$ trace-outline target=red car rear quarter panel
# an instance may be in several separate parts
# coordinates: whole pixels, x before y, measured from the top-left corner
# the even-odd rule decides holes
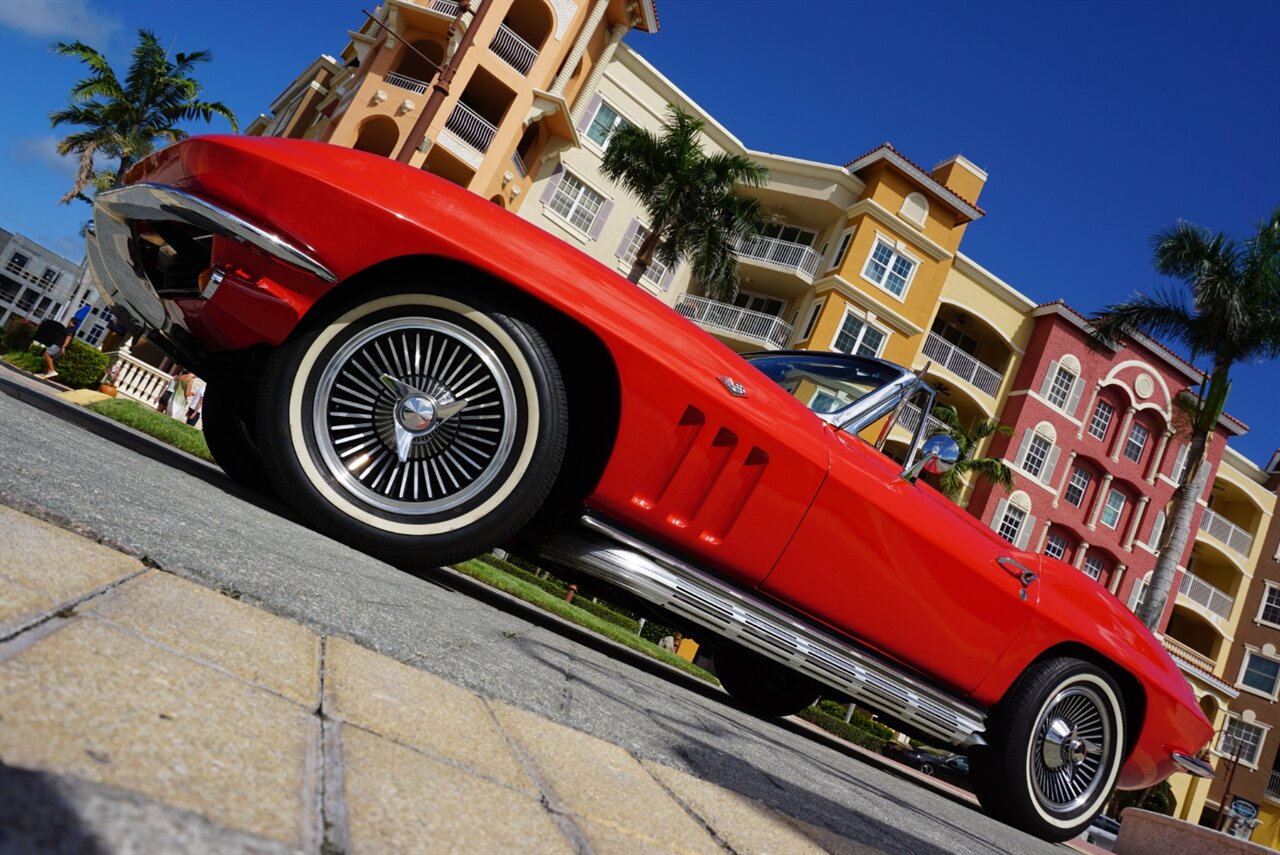
[[[130,180],[170,184],[204,197],[308,251],[342,281],[385,260],[409,256],[439,256],[454,259],[516,286],[583,325],[599,337],[615,362],[622,388],[620,425],[612,457],[589,502],[592,506],[753,586],[766,576],[807,509],[828,469],[822,422],[712,337],[599,263],[529,223],[445,181],[383,158],[324,144],[274,139],[206,137],[188,140],[147,161],[130,174]],[[240,318],[241,307],[218,315],[214,297],[203,329],[221,345],[278,344],[293,328],[253,330],[254,318]],[[281,306],[306,307],[332,286],[260,257],[258,263],[270,272],[265,286]],[[255,255],[225,242],[225,256],[243,269]],[[747,397],[734,397],[719,377],[748,382]],[[430,283],[405,282],[406,291]]]
[[[998,701],[1018,674],[1044,651],[1064,643],[1074,643],[1090,649],[1136,679],[1145,699],[1145,715],[1136,721],[1130,709],[1129,729],[1138,728],[1137,741],[1121,772],[1118,785],[1128,790],[1149,786],[1178,770],[1169,755],[1173,750],[1194,756],[1212,735],[1212,727],[1201,712],[1187,682],[1150,632],[1106,590],[1071,565],[1047,558],[1042,563],[1040,580],[1036,584],[1041,588],[1040,619],[1029,625],[1015,646],[999,659],[975,694],[975,699],[990,705]]]

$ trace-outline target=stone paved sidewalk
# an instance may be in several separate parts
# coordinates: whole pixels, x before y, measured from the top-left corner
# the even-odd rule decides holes
[[[617,746],[469,691],[336,636],[321,637],[305,628],[5,506],[0,506],[0,852],[366,853],[454,852],[621,853],[867,853],[875,851],[671,768],[638,760]]]

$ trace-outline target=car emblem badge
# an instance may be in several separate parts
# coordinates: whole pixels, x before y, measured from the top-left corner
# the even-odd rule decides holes
[[[719,376],[720,381],[731,394],[737,397],[747,397],[747,392],[744,386],[736,382],[730,376]]]

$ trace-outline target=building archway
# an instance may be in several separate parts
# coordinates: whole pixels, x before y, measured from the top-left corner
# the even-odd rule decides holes
[[[373,116],[361,125],[354,147],[352,148],[385,157],[391,156],[399,139],[399,128],[394,120],[386,116]]]

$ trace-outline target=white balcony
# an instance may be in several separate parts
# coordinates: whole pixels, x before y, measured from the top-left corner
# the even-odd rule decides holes
[[[489,46],[490,51],[522,75],[527,75],[538,55],[538,51],[504,23],[500,25]]]
[[[898,415],[897,426],[913,434],[920,422],[921,409],[913,404],[905,404]],[[935,433],[947,433],[949,430],[948,425],[929,414],[925,431],[926,437]]]
[[[1251,552],[1253,541],[1253,536],[1235,524],[1210,509],[1205,509],[1200,521],[1200,530],[1207,533],[1233,550],[1246,559]]]
[[[681,296],[675,306],[676,311],[706,330],[723,335],[729,335],[742,341],[769,349],[779,349],[785,346],[792,332],[791,325],[772,315],[754,311],[702,297],[685,294]]]
[[[1211,615],[1225,620],[1229,619],[1234,603],[1234,598],[1189,572],[1185,572],[1182,577],[1179,587],[1179,597],[1187,599]]]
[[[1212,660],[1169,636],[1164,636],[1160,639],[1166,649],[1174,659],[1191,666],[1204,674],[1212,676],[1214,669],[1214,664]]]
[[[764,265],[775,269],[798,274],[812,284],[822,263],[822,256],[807,245],[760,236],[754,236],[736,243],[735,247],[740,260]]]
[[[997,395],[1002,379],[1001,374],[968,354],[960,350],[935,333],[930,332],[926,338],[922,352],[937,364],[942,366],[993,398]]]
[[[385,75],[384,80],[387,84],[392,85],[419,94],[425,94],[429,83],[396,73],[392,72]]]
[[[1273,770],[1270,774],[1269,780],[1265,791],[1267,796],[1276,799],[1280,799],[1280,771]]]

